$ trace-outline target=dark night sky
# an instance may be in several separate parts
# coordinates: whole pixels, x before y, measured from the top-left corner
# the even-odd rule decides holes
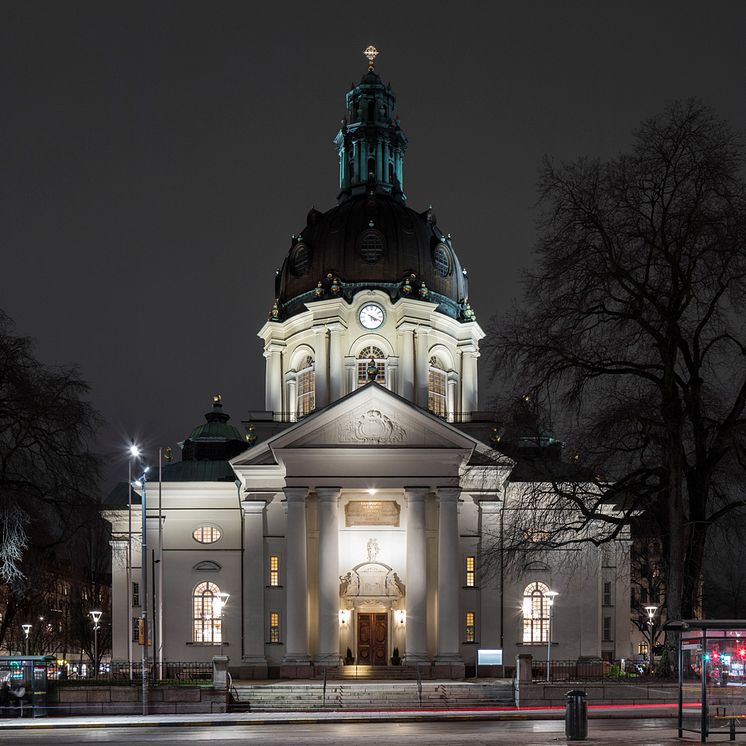
[[[483,325],[520,293],[520,271],[529,263],[534,237],[535,176],[543,154],[569,160],[581,154],[609,157],[628,147],[632,128],[672,99],[698,96],[739,129],[746,127],[744,3],[620,2],[351,3],[159,2],[4,2],[0,8],[0,306],[15,319],[17,332],[37,338],[39,356],[47,363],[76,364],[93,388],[92,399],[107,421],[97,446],[108,457],[107,482],[125,475],[124,445],[131,435],[151,450],[183,440],[209,407],[211,393],[220,391],[235,422],[263,406],[264,365],[257,333],[272,303],[274,274],[311,206],[328,210],[337,194],[337,161],[331,142],[343,113],[344,93],[366,70],[361,51],[371,42],[382,51],[376,69],[397,91],[400,120],[410,140],[404,182],[410,205],[421,211],[431,202],[469,272],[471,301]]]

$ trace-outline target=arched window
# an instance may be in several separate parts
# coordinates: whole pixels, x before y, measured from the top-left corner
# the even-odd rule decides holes
[[[368,101],[368,121],[373,121],[375,118],[375,104],[373,100]]]
[[[357,380],[359,386],[365,385],[369,380],[367,370],[370,360],[373,359],[377,369],[376,382],[382,385],[386,385],[386,359],[383,351],[378,347],[370,345],[363,348],[358,354],[358,363],[357,367],[358,371]]]
[[[549,603],[550,599],[547,595],[550,587],[540,582],[534,582],[524,589],[523,606],[523,644],[538,643],[546,643],[548,639],[549,619]]]
[[[388,162],[388,183],[393,184],[394,182],[394,167],[392,162]]]
[[[202,582],[195,587],[192,595],[193,617],[193,633],[192,640],[196,643],[204,643],[219,644],[221,640],[221,625],[220,590],[216,584],[209,582]]]
[[[368,178],[375,179],[376,173],[376,162],[375,158],[370,157],[368,160]]]
[[[428,378],[428,409],[434,414],[441,417],[447,416],[447,375],[442,364],[436,356],[432,356],[429,361]]]
[[[315,382],[314,361],[313,357],[308,356],[303,363],[304,367],[297,372],[296,377],[296,412],[298,417],[304,416],[312,412],[315,408]]]

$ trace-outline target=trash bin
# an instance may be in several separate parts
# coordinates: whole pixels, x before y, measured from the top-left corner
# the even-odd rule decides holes
[[[572,690],[566,693],[567,700],[566,704],[565,725],[565,730],[567,741],[575,741],[586,740],[588,731],[587,724],[587,705],[586,700],[587,692],[580,690]]]

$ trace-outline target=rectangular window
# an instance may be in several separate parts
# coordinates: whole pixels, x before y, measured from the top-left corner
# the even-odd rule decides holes
[[[648,643],[642,642],[641,642],[638,647],[638,652],[640,656],[647,657],[648,655],[649,647]]]
[[[438,369],[430,368],[428,375],[428,409],[438,416],[445,417],[446,413],[446,399],[447,395],[446,388],[446,373]]]
[[[139,606],[140,604],[139,586],[139,582],[132,582],[132,606]]]
[[[359,360],[357,366],[358,386],[362,386],[369,382],[367,369],[370,361],[369,358],[365,360]],[[377,371],[375,381],[381,385],[385,385],[386,381],[386,361],[382,359],[380,360],[375,360]]]
[[[468,587],[475,587],[475,556],[468,556],[465,558],[466,580],[465,585]]]
[[[279,577],[279,555],[270,555],[269,562],[269,585],[277,588],[280,584]]]
[[[314,369],[309,368],[298,373],[297,378],[297,415],[300,417],[307,415],[315,409],[315,392]]]
[[[611,626],[611,617],[603,617],[603,636],[602,638],[603,642],[608,642],[612,641]]]
[[[466,621],[465,632],[465,640],[467,643],[471,643],[475,642],[475,613],[471,611],[467,611],[465,617]]]
[[[280,614],[276,611],[272,611],[270,614],[270,643],[280,643]]]
[[[606,580],[603,584],[603,600],[602,602],[604,606],[612,606],[611,582]]]
[[[132,623],[131,632],[131,636],[132,642],[139,643],[139,624],[140,620],[139,617],[132,617],[131,621]]]

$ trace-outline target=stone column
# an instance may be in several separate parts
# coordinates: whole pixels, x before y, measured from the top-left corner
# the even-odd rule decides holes
[[[480,589],[479,595],[481,619],[477,619],[480,632],[479,640],[483,649],[501,649],[504,643],[502,626],[504,621],[501,602],[504,592],[501,586],[500,564],[491,572],[481,574],[481,568],[477,567],[477,582]],[[502,536],[501,525],[502,503],[495,498],[479,500],[480,522],[480,543],[478,555],[499,557],[502,549]]]
[[[414,403],[421,407],[426,409],[428,404],[428,383],[429,361],[428,357],[429,347],[429,335],[426,329],[422,328],[418,328],[415,337],[415,396]]]
[[[315,408],[320,409],[326,406],[329,402],[329,365],[328,342],[328,332],[325,326],[316,330],[315,341]]]
[[[112,650],[114,659],[123,660],[128,660],[128,641],[131,634],[131,623],[128,599],[128,581],[127,564],[128,542],[124,540],[110,540],[111,554],[112,580],[112,615],[111,619],[112,631]]]
[[[344,388],[341,395],[345,395],[355,390],[357,385],[357,360],[352,356],[344,356]]]
[[[242,501],[244,540],[244,586],[241,602],[243,606],[243,635],[242,666],[252,666],[252,678],[259,679],[266,678],[267,666],[264,647],[265,639],[265,618],[264,599],[267,570],[265,564],[264,537],[264,512],[266,504],[264,500]]]
[[[283,415],[283,410],[282,391],[283,387],[282,364],[282,351],[285,345],[280,345],[275,342],[271,342],[265,347],[264,356],[266,360],[265,395],[265,406],[266,410],[274,412],[274,420],[281,420]]]
[[[338,487],[316,488],[319,503],[318,596],[318,630],[316,658],[318,663],[335,666],[339,664],[339,544],[338,503],[340,492]]]
[[[287,389],[287,404],[286,408],[289,421],[293,422],[297,420],[297,380],[294,372],[287,377],[286,385]]]
[[[399,327],[400,341],[400,365],[399,386],[398,393],[404,398],[414,403],[414,328],[410,325]]]
[[[459,536],[458,523],[458,503],[460,488],[438,488],[439,510],[438,551],[438,644],[437,659],[441,662],[452,662],[461,660],[459,639],[460,619],[460,566]]]
[[[461,407],[458,407],[458,398],[457,393],[458,377],[455,371],[449,371],[447,375],[447,419],[449,422],[460,421],[460,412],[456,411]]]
[[[462,356],[461,389],[462,395],[461,399],[462,421],[470,421],[472,412],[476,411],[478,407],[478,382],[477,359],[480,356],[478,350],[474,344],[473,346],[462,348]]]
[[[305,487],[293,487],[284,489],[286,500],[286,617],[286,653],[283,663],[306,663],[310,661],[308,650],[307,597],[308,592],[307,569],[306,499],[309,490]]]
[[[336,401],[344,395],[344,372],[341,340],[344,329],[341,324],[334,324],[329,327],[330,332],[329,347],[329,378],[330,402]]]
[[[425,518],[425,497],[429,490],[425,487],[404,488],[407,499],[406,577],[406,655],[407,663],[428,660],[427,645],[427,576]]]

